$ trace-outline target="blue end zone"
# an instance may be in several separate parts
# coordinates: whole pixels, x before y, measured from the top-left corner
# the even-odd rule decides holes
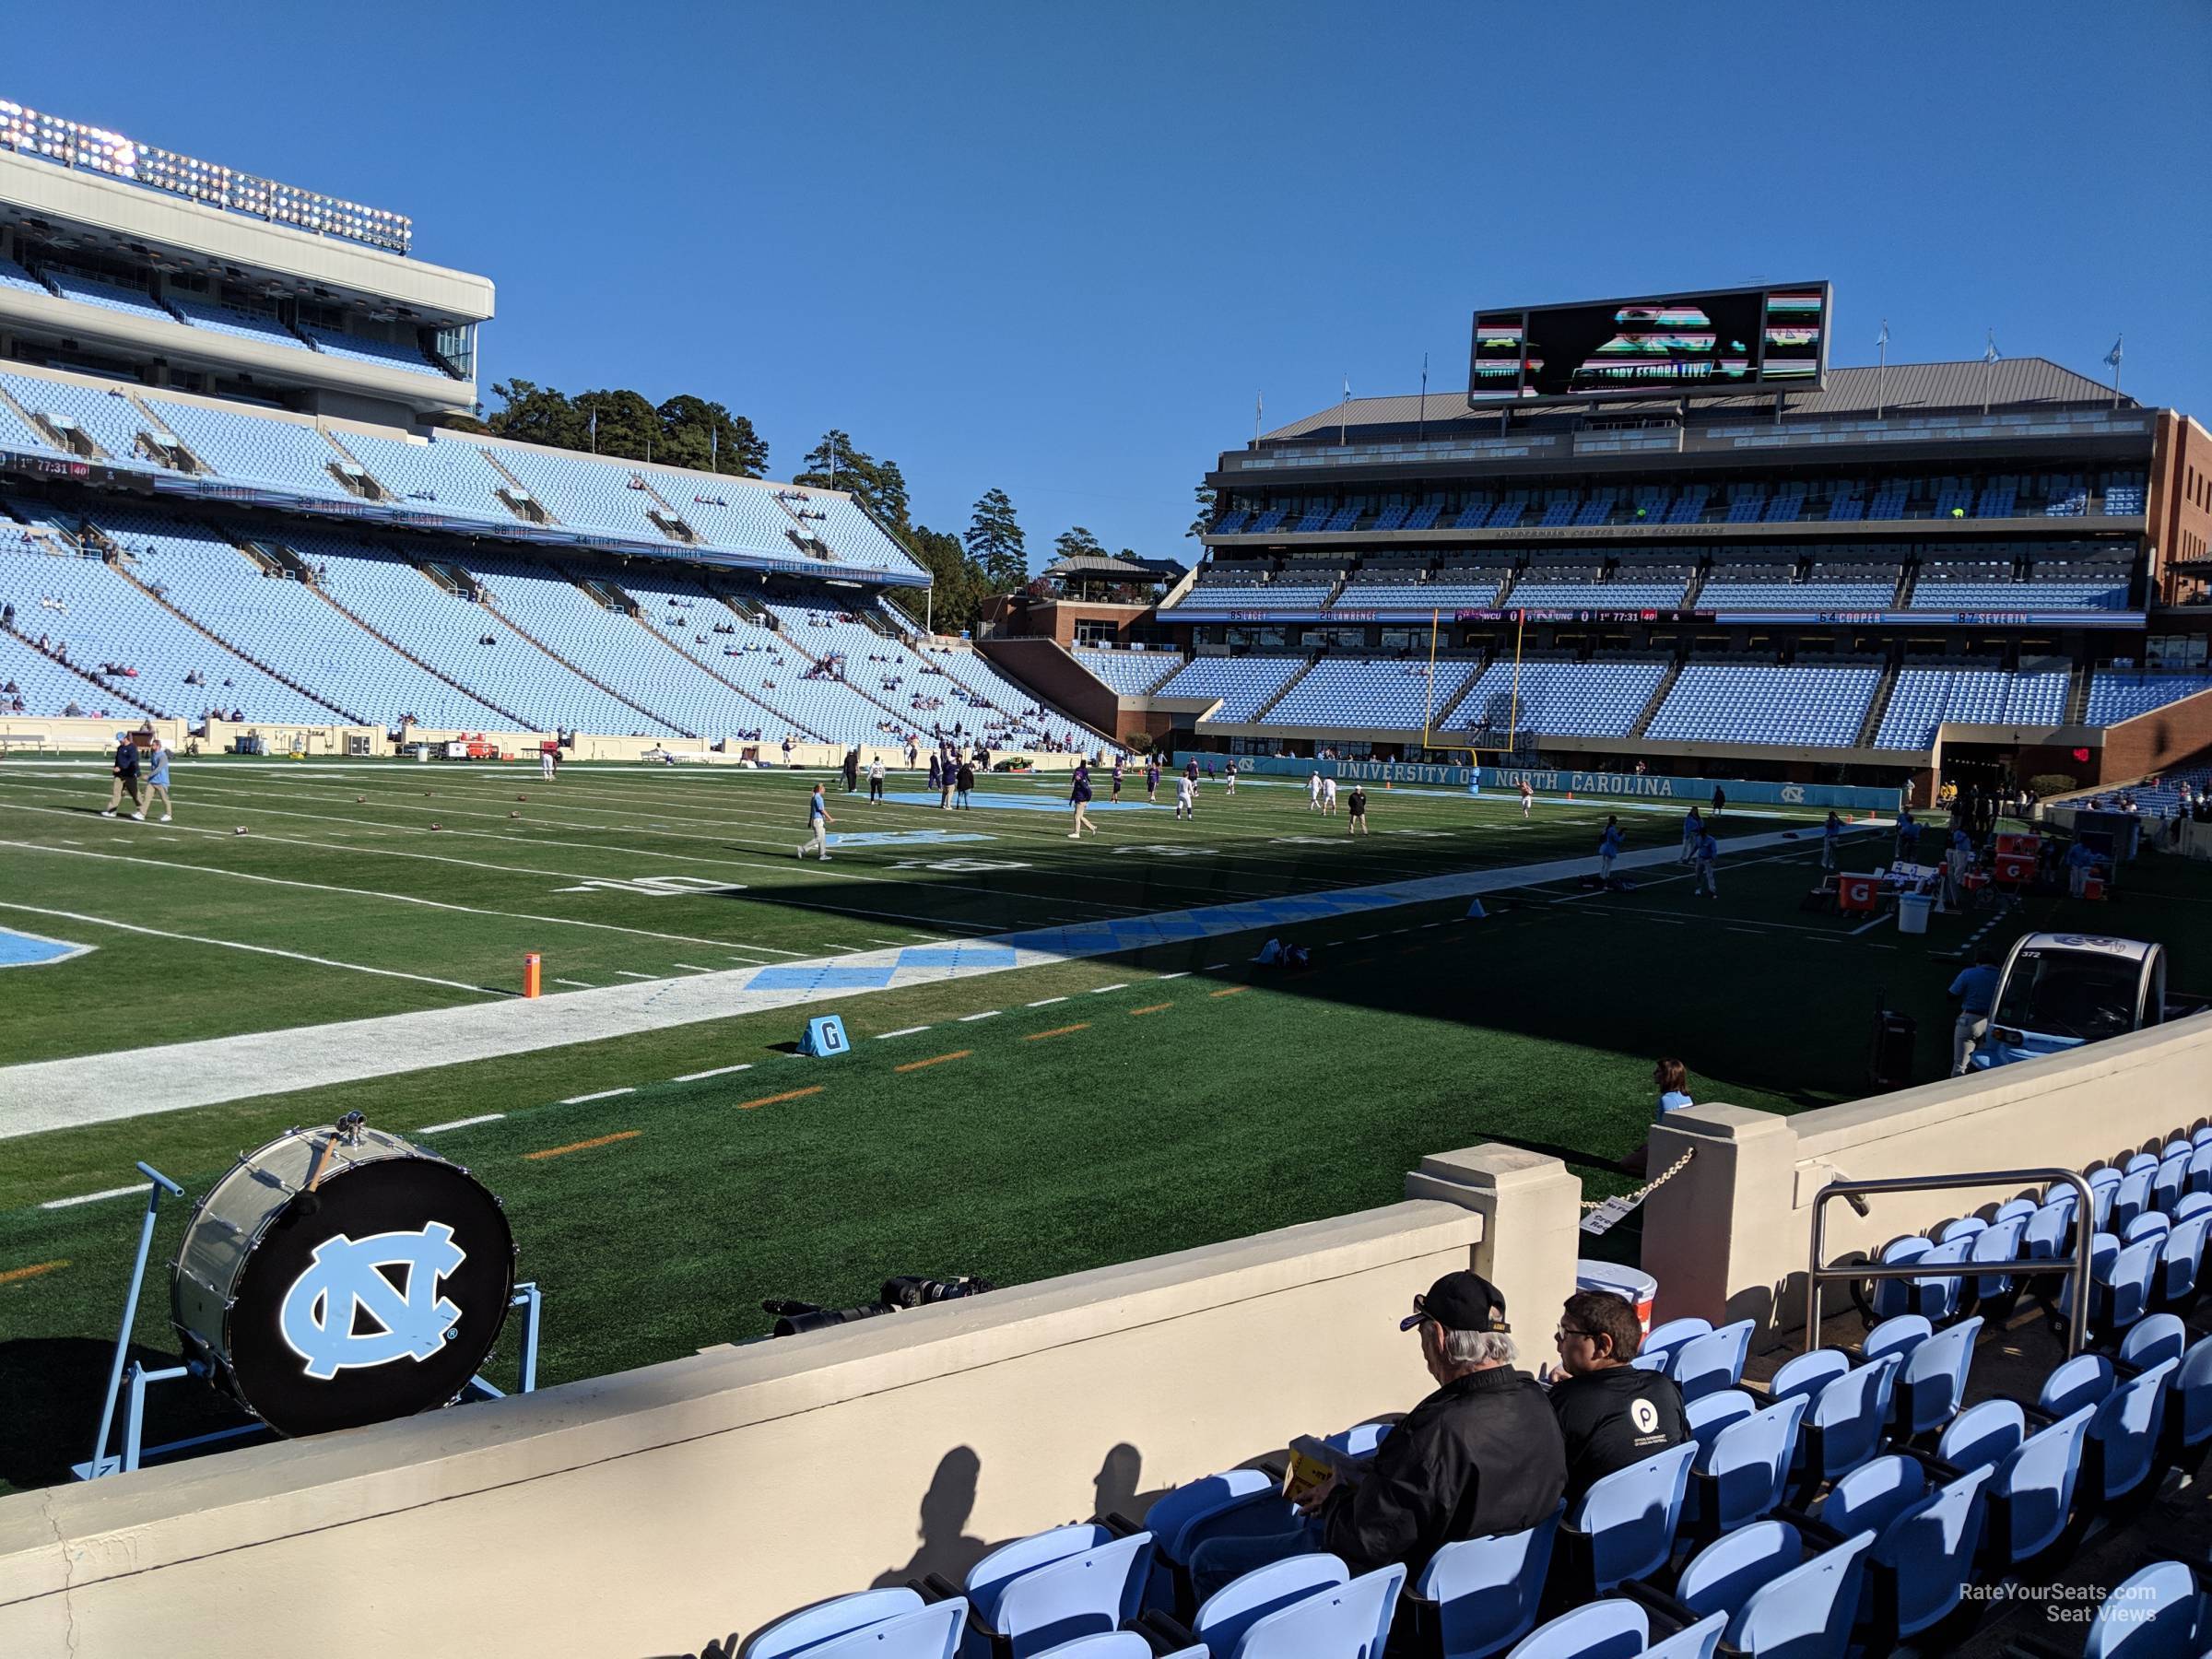
[[[1064,785],[1056,796],[1014,795],[971,791],[969,798],[972,806],[982,808],[1058,812],[1072,812],[1072,805],[1066,798],[1067,785]],[[1141,798],[1141,784],[1135,793],[1138,798],[1129,799],[1127,783],[1124,800],[1115,804],[1106,797],[1111,785],[1094,782],[1095,798],[1088,805],[1090,812],[1138,809],[1171,809],[1169,802],[1147,803]],[[939,806],[940,795],[925,792],[901,791],[887,793],[887,798],[901,804],[929,806]]]
[[[95,947],[55,940],[0,926],[0,968],[41,965],[67,959],[91,951]]]

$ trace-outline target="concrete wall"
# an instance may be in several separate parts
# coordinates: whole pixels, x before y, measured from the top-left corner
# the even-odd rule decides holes
[[[2050,1166],[2080,1169],[2162,1141],[2205,1120],[2211,1100],[2203,1083],[2212,1058],[2212,1014],[2053,1056],[1788,1117],[1716,1103],[1673,1113],[1652,1135],[1651,1168],[1659,1171],[1692,1147],[1697,1157],[1647,1202],[1642,1265],[1661,1280],[1656,1316],[1752,1317],[1773,1329],[1801,1329],[1814,1194],[1838,1175],[1872,1179]],[[1829,1206],[1826,1253],[1830,1264],[1947,1218],[1963,1215],[2023,1190],[2018,1182],[1983,1189],[1877,1196],[1864,1220],[1839,1200]],[[1827,1312],[1849,1304],[1840,1285],[1828,1293]]]
[[[1052,639],[996,636],[982,641],[979,651],[995,668],[1041,699],[1044,704],[1068,712],[1088,727],[1119,739],[1140,726],[1122,719],[1120,696],[1112,688],[1095,678]],[[1160,666],[1164,674],[1170,659],[1163,653]]]
[[[958,1575],[990,1544],[1112,1507],[1138,1508],[1160,1489],[1380,1411],[1407,1409],[1430,1386],[1398,1317],[1440,1273],[1474,1265],[1498,1277],[1524,1343],[1541,1352],[1571,1277],[1578,1183],[1556,1161],[1490,1146],[1425,1159],[1404,1201],[1377,1210],[771,1343],[710,1349],[695,1358],[378,1428],[258,1447],[94,1483],[0,1499],[0,1654],[162,1653],[175,1659],[427,1654],[636,1655],[681,1652],[830,1594],[935,1569]]]
[[[33,716],[0,717],[0,736],[9,740],[0,743],[0,755],[75,751],[106,751],[114,747],[117,732],[153,730],[171,748],[182,751],[188,735],[186,722],[175,719],[158,719],[123,709],[114,719],[45,719]]]

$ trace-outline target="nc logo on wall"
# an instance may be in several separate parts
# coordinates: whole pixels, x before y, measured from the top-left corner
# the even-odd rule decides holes
[[[1785,804],[1801,805],[1805,800],[1805,791],[1802,786],[1792,784],[1783,786],[1781,793],[1782,801]]]
[[[389,1231],[356,1240],[340,1233],[319,1243],[311,1263],[286,1292],[279,1311],[279,1328],[286,1344],[306,1362],[306,1376],[327,1382],[342,1370],[378,1367],[405,1358],[422,1362],[439,1352],[463,1311],[438,1292],[441,1280],[457,1271],[466,1258],[447,1224],[432,1221],[418,1231]],[[405,1267],[405,1291],[382,1269]]]

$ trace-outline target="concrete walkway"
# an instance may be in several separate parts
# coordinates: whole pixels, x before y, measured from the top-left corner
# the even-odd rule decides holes
[[[927,983],[933,983],[1411,905],[1464,899],[1594,874],[1595,857],[1578,857],[1170,912],[568,993],[534,999],[468,1005],[0,1068],[0,1139],[471,1062]],[[1817,829],[1794,834],[1772,832],[1733,838],[1724,843],[1720,880],[1734,859],[1785,845],[1818,846]],[[1663,845],[1623,854],[1616,863],[1621,872],[1673,864],[1678,850]]]

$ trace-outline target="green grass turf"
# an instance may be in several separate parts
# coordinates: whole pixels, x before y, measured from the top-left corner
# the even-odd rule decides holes
[[[57,1261],[68,1265],[0,1283],[0,1395],[19,1404],[0,1427],[0,1484],[38,1484],[86,1453],[136,1228],[133,1199],[43,1211],[42,1201],[122,1185],[143,1157],[200,1192],[241,1147],[352,1108],[397,1131],[499,1111],[503,1120],[429,1138],[501,1194],[522,1245],[521,1270],[547,1291],[543,1381],[558,1383],[765,1333],[762,1296],[860,1302],[891,1272],[968,1272],[1017,1283],[1389,1203],[1421,1154],[1498,1137],[1606,1160],[1637,1146],[1649,1117],[1651,1057],[1672,1052],[1690,1062],[1697,1097],[1785,1112],[1859,1096],[1876,994],[1921,1016],[1921,1075],[1938,1076],[1947,1059],[1948,953],[1978,922],[1943,917],[1924,941],[1796,910],[1816,854],[1809,845],[1723,864],[1721,900],[1700,903],[1670,866],[1625,895],[1533,888],[1489,900],[1490,919],[1463,922],[1457,903],[1348,917],[1298,931],[1316,953],[1312,972],[1288,979],[1248,967],[1257,938],[1226,939],[841,1000],[856,1051],[825,1062],[789,1054],[803,1017],[793,1009],[330,1088],[12,1140],[0,1159],[0,1274]],[[1514,808],[1397,794],[1377,801],[1378,827],[1430,827],[1435,835],[1344,849],[1273,841],[1316,829],[1296,795],[1252,790],[1176,838],[1163,813],[1147,842],[1221,848],[1221,858],[1144,856],[1172,874],[1179,904],[1197,883],[1290,886],[1586,851],[1603,813],[1559,804],[1524,830]],[[1060,820],[992,814],[987,851],[1032,866],[1008,893],[932,891],[930,872],[879,871],[850,899],[932,897],[967,916],[1068,892],[1128,894],[1107,847],[1052,842]],[[2212,881],[2171,860],[2129,871],[2122,902],[2107,909],[2034,900],[1990,935],[2000,944],[2030,925],[2081,925],[2162,937],[2177,950],[2179,987],[2212,957]],[[793,940],[849,924],[771,900],[615,899],[625,915],[718,902]],[[190,1431],[217,1419],[205,1391],[173,1388],[157,1407],[156,1435]],[[135,1335],[147,1361],[174,1353],[159,1272]],[[794,792],[782,777],[729,781],[730,818]],[[264,959],[195,947],[214,995]],[[1595,1161],[1579,1162],[1592,1197],[1630,1184]],[[1665,840],[1672,820],[1623,816],[1634,844]],[[635,1136],[547,1159],[526,1154],[631,1131]],[[185,1206],[171,1205],[156,1247],[173,1252]],[[738,1064],[751,1069],[683,1084],[681,1074]],[[323,943],[334,957],[366,948],[352,934]],[[635,1092],[568,1106],[562,1100],[615,1088]],[[95,952],[129,967],[135,942]],[[260,977],[241,996],[287,997]]]

